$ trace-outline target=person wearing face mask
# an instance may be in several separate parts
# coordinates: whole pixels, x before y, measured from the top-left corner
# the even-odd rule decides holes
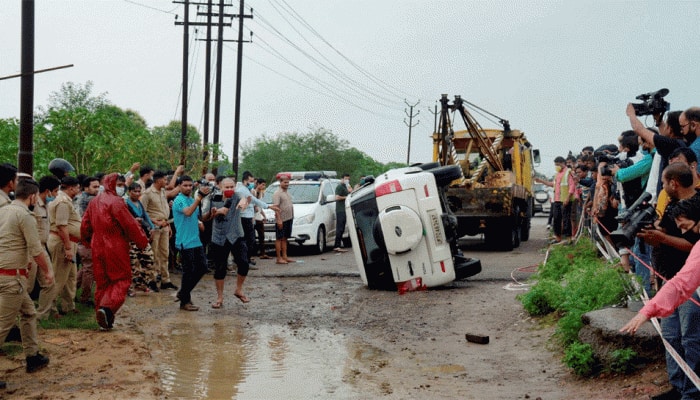
[[[0,274],[0,342],[4,342],[11,328],[15,325],[17,316],[21,316],[19,324],[26,360],[26,372],[31,373],[44,367],[49,363],[49,359],[39,353],[39,346],[37,338],[37,314],[34,304],[29,295],[27,277],[30,258],[34,260],[41,269],[47,284],[51,284],[54,278],[50,266],[50,261],[41,245],[35,219],[28,207],[36,203],[40,186],[32,179],[22,179],[14,186],[16,199],[0,209]]]
[[[113,173],[106,176],[104,180],[105,191],[90,202],[84,215],[80,229],[83,244],[91,248],[93,257],[93,269],[96,286],[95,291],[95,319],[103,331],[112,329],[116,314],[124,303],[132,280],[130,256],[129,255],[130,242],[134,242],[139,249],[145,249],[148,245],[148,238],[135,218],[130,214],[124,201],[121,197],[116,195],[116,184],[119,174]]]
[[[116,185],[115,192],[117,196],[122,197],[124,198],[126,193],[126,178],[122,175],[118,175]]]
[[[78,246],[78,254],[80,257],[80,269],[78,273],[76,286],[82,288],[81,294],[79,300],[83,305],[94,306],[94,302],[92,299],[93,274],[92,263],[92,254],[90,249],[79,243]],[[89,176],[82,179],[82,193],[77,197],[78,211],[81,218],[87,208],[90,201],[99,194],[100,183],[98,177]]]
[[[663,187],[671,200],[665,209],[661,219],[657,221],[652,229],[643,229],[636,235],[653,247],[652,254],[653,266],[656,272],[665,281],[672,279],[680,270],[685,263],[694,244],[687,240],[696,240],[690,235],[686,236],[676,223],[675,216],[676,210],[683,201],[700,202],[700,196],[695,188],[695,171],[685,162],[672,162],[662,173]],[[662,336],[681,356],[693,370],[700,373],[700,324],[696,324],[700,319],[700,308],[691,302],[687,302],[660,321],[662,329]],[[674,390],[679,394],[678,398],[700,398],[700,392],[687,378],[673,358],[667,352],[666,356],[667,372]],[[666,284],[657,280],[662,290]]]
[[[60,318],[60,315],[72,312],[77,313],[74,300],[76,291],[77,269],[76,260],[77,244],[80,240],[80,225],[81,219],[73,204],[73,199],[81,192],[81,186],[77,178],[66,176],[61,179],[60,190],[55,200],[51,201],[48,206],[50,226],[50,231],[47,244],[55,276],[55,283],[52,288],[42,288],[39,299],[39,307],[37,311],[40,319],[47,317],[52,310],[56,310],[55,301],[57,297],[61,296],[61,309],[54,313],[54,318]]]
[[[224,293],[224,281],[228,271],[227,267],[229,254],[232,254],[237,267],[236,271],[237,277],[236,287],[234,294],[241,302],[245,303],[249,302],[249,298],[243,293],[243,284],[248,273],[249,267],[247,252],[247,244],[244,238],[244,231],[241,221],[241,210],[246,208],[248,204],[234,190],[235,184],[231,178],[226,178],[221,181],[221,188],[223,192],[223,203],[217,207],[212,203],[212,211],[215,215],[213,219],[211,245],[210,249],[214,265],[214,276],[217,293],[217,300],[212,304],[212,308],[217,309],[223,307]]]
[[[552,205],[552,222],[555,238],[551,243],[554,244],[561,242],[563,235],[570,235],[572,231],[564,232],[564,208],[568,206],[569,202],[573,197],[575,193],[576,185],[572,175],[566,165],[566,161],[562,156],[557,156],[554,161],[556,173],[554,181],[545,181],[536,177],[535,181],[554,188],[554,197]]]
[[[346,225],[345,200],[352,190],[350,184],[350,174],[344,173],[341,182],[337,185],[335,190],[336,212],[336,231],[334,247],[334,251],[340,253],[348,252],[342,248],[342,238]]]
[[[650,301],[628,322],[621,328],[619,332],[634,334],[646,322],[652,318],[674,318],[675,314],[686,312],[690,309],[699,307],[689,299],[700,300],[698,296],[698,288],[700,284],[700,245],[698,241],[700,234],[700,203],[695,199],[679,201],[673,212],[675,223],[682,233],[684,238],[695,243],[683,266],[671,279],[667,281]],[[688,351],[681,353],[697,374],[698,370],[697,363],[692,364],[694,359],[688,360]],[[682,389],[677,388],[674,383],[673,392],[677,398],[681,398]],[[700,344],[683,341],[683,348]],[[676,381],[683,382],[681,378]]]
[[[171,282],[168,266],[168,261],[170,246],[170,237],[172,233],[168,220],[170,211],[166,189],[166,172],[158,170],[153,173],[153,183],[141,196],[141,202],[155,227],[151,232],[151,246],[153,250],[154,263],[156,273],[161,275],[161,279],[160,290],[170,289],[178,291],[178,287]]]
[[[50,225],[48,214],[48,203],[54,200],[58,192],[60,185],[60,181],[54,176],[44,176],[39,181],[39,192],[36,203],[33,210],[37,225],[39,238],[48,259],[47,243],[49,236]],[[46,282],[44,275],[37,267],[36,263],[32,262],[32,267],[29,272],[29,284],[28,291],[33,294],[38,274],[38,282],[40,287],[44,288],[49,286]],[[51,266],[52,272],[53,276],[53,267]]]
[[[269,208],[268,204],[256,198],[251,191],[254,187],[255,178],[250,171],[243,171],[243,178],[240,185],[237,185],[235,190],[237,195],[246,202],[247,206],[241,213],[241,221],[245,235],[244,235],[247,247],[249,263],[252,265],[256,264],[252,256],[256,254],[255,241],[255,233],[254,216],[255,212],[254,207],[256,206],[262,209],[266,209]]]

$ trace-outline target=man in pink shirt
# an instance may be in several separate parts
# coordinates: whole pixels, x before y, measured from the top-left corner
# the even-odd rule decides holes
[[[555,168],[557,172],[553,182],[536,179],[537,182],[541,183],[554,188],[554,199],[552,205],[553,227],[555,238],[552,243],[559,243],[562,239],[562,235],[571,236],[571,224],[565,223],[564,216],[564,210],[569,206],[569,202],[573,199],[576,187],[574,179],[566,165],[566,160],[560,156],[554,159]],[[564,229],[566,227],[569,229]]]

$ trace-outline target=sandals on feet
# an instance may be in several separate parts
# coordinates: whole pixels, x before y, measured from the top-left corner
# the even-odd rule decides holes
[[[247,296],[238,294],[234,294],[234,296],[238,298],[242,303],[248,303],[250,300]]]
[[[218,309],[222,308],[223,304],[223,301],[217,301],[211,304],[212,308],[217,309]]]

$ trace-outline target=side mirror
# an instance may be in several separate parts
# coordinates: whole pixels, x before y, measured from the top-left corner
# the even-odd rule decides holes
[[[535,165],[537,166],[541,163],[541,159],[539,150],[537,149],[535,149],[532,151],[533,155],[533,160]]]
[[[325,202],[328,203],[334,202],[336,201],[336,197],[333,193],[333,195],[327,195],[325,198]]]

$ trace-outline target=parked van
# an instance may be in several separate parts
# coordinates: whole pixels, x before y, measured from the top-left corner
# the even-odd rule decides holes
[[[315,253],[319,254],[325,251],[329,244],[333,244],[336,236],[335,191],[337,185],[341,184],[335,171],[307,171],[303,172],[282,172],[277,174],[277,181],[268,186],[262,200],[271,205],[273,195],[279,188],[279,179],[282,175],[290,177],[289,193],[292,198],[294,210],[294,219],[292,227],[292,235],[288,243],[313,247]],[[265,218],[265,241],[270,244],[275,242],[275,212],[266,208],[264,212]],[[349,246],[349,239],[347,228],[343,234],[345,246]]]

